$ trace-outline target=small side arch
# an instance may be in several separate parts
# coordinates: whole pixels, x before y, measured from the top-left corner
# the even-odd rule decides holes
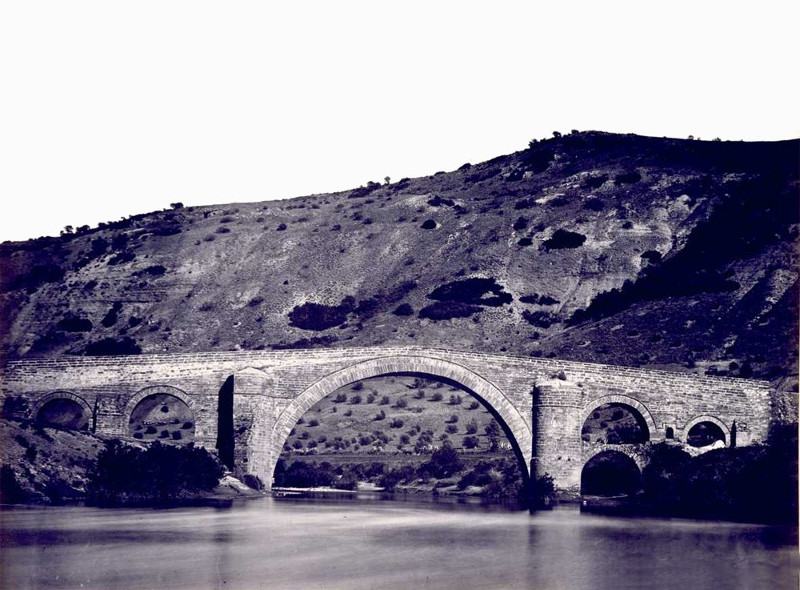
[[[198,414],[197,408],[191,396],[176,387],[165,385],[155,385],[146,387],[140,390],[132,396],[126,405],[123,416],[125,425],[129,424],[134,410],[139,403],[148,396],[159,394],[163,394],[170,395],[179,399],[187,405],[196,418]]]
[[[515,451],[525,480],[529,478],[529,465],[532,448],[532,430],[519,411],[495,385],[469,369],[453,362],[437,358],[418,356],[391,356],[364,361],[339,370],[318,380],[296,397],[278,417],[271,431],[271,447],[265,457],[251,467],[255,473],[270,482],[275,463],[280,455],[284,442],[300,417],[318,402],[339,388],[354,382],[373,377],[396,374],[415,374],[448,380],[460,386],[485,403],[488,409],[496,415]]]
[[[39,398],[34,404],[31,413],[31,417],[38,422],[40,414],[46,405],[57,400],[68,400],[77,404],[82,410],[87,422],[82,428],[94,431],[94,411],[87,401],[79,395],[70,391],[63,391],[59,390],[47,394]]]
[[[42,407],[51,401],[59,399],[66,399],[71,400],[79,404],[86,412],[88,417],[93,416],[93,410],[89,403],[82,397],[69,391],[58,390],[47,394],[36,400],[32,409],[32,418],[35,420]]]
[[[688,434],[692,428],[696,425],[704,422],[708,422],[713,424],[720,428],[725,437],[725,446],[730,446],[731,442],[731,432],[727,425],[719,419],[710,415],[700,415],[687,422],[683,430],[683,438],[682,442],[686,443],[687,441]]]
[[[662,437],[650,412],[645,405],[634,398],[629,396],[617,394],[595,398],[583,406],[580,424],[583,425],[596,409],[601,406],[614,403],[627,405],[634,409],[640,414],[646,425],[648,430],[648,441],[660,440]]]

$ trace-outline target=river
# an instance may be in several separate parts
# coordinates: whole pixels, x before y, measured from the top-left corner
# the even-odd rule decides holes
[[[465,590],[474,588],[599,590],[604,588],[667,589],[797,589],[799,559],[796,528],[731,523],[641,518],[620,518],[583,514],[571,507],[530,515],[526,512],[452,502],[263,498],[223,507],[189,507],[169,509],[101,509],[81,507],[30,508],[5,506],[0,514],[0,580],[3,589],[215,589],[414,589],[435,588]]]

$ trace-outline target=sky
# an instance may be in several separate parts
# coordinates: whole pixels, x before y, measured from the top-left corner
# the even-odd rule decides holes
[[[271,2],[19,0],[0,4],[0,241],[56,235],[67,225],[82,226],[165,208],[174,202],[196,205],[269,200],[354,188],[367,182],[426,175],[523,149],[529,140],[575,129],[726,140],[776,140],[800,137],[800,78],[797,74],[799,3],[795,1],[527,1]]]

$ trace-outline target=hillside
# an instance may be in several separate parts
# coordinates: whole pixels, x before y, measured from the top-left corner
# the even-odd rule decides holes
[[[709,142],[578,132],[531,143],[527,150],[425,177],[364,186],[351,191],[261,203],[171,208],[49,238],[0,245],[0,328],[3,356],[78,354],[123,354],[242,349],[409,344],[489,351],[772,379],[781,389],[796,390],[798,291],[798,140],[771,143]]]

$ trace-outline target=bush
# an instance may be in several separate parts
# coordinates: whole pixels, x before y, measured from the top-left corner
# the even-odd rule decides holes
[[[380,399],[379,405],[387,405],[390,403],[390,399],[389,396],[382,396],[381,401]]]
[[[441,479],[453,476],[454,474],[463,469],[463,463],[460,459],[457,453],[450,444],[445,443],[442,447],[433,451],[430,461],[421,464],[418,471],[422,476],[427,475]]]
[[[344,393],[338,393],[334,399],[334,403],[343,403],[347,402],[347,395]]]
[[[403,317],[404,316],[409,316],[413,315],[414,311],[411,305],[407,303],[405,303],[398,306],[392,313],[397,316]]]
[[[496,282],[494,278],[471,278],[440,285],[427,296],[431,299],[446,302],[457,302],[467,304],[499,307],[512,301],[512,296],[504,291],[504,287]]]
[[[394,406],[394,407],[399,409],[406,408],[408,404],[407,400],[404,398],[399,398],[396,402]]]
[[[631,171],[633,172],[624,173],[619,175],[615,177],[615,184],[619,185],[624,184],[631,184],[639,182],[642,178],[640,173],[637,171]]]
[[[481,307],[453,301],[441,301],[425,307],[420,310],[418,314],[420,318],[430,319],[434,321],[449,320],[449,319],[469,317],[476,313],[483,311]]]
[[[440,392],[436,392],[431,395],[430,400],[430,401],[437,402],[443,400],[443,396]]]
[[[458,432],[458,428],[456,424],[447,424],[445,431],[449,434],[454,434]]]
[[[96,466],[89,476],[87,494],[91,504],[110,505],[131,503],[164,504],[201,492],[209,491],[216,486],[224,470],[223,466],[203,448],[195,448],[191,445],[183,446],[165,445],[155,442],[145,451],[114,440],[108,442],[98,456]]]
[[[68,332],[88,332],[93,329],[93,325],[91,321],[87,319],[69,315],[58,322],[57,327],[62,330]]]
[[[530,324],[537,327],[546,328],[550,327],[556,320],[555,316],[547,312],[539,311],[532,312],[528,310],[523,310],[522,317]]]
[[[465,436],[463,440],[463,444],[464,448],[469,449],[473,449],[479,447],[479,439],[475,436]]]
[[[590,189],[597,189],[601,187],[608,179],[608,174],[597,176],[587,176],[584,182],[584,187]]]
[[[123,355],[136,355],[141,354],[141,349],[135,341],[129,337],[124,337],[119,340],[112,338],[106,338],[90,344],[86,346],[84,353],[86,356]]]
[[[362,399],[360,395],[356,394],[357,395],[353,395],[350,399],[350,403],[354,405],[357,405],[361,403]]]
[[[306,330],[322,331],[343,324],[346,320],[348,314],[355,310],[355,300],[351,297],[345,297],[339,305],[333,306],[310,302],[297,306],[289,313],[290,325]]]
[[[586,240],[586,236],[578,233],[562,229],[558,229],[554,233],[552,237],[542,243],[547,250],[560,249],[571,249],[581,247]]]

